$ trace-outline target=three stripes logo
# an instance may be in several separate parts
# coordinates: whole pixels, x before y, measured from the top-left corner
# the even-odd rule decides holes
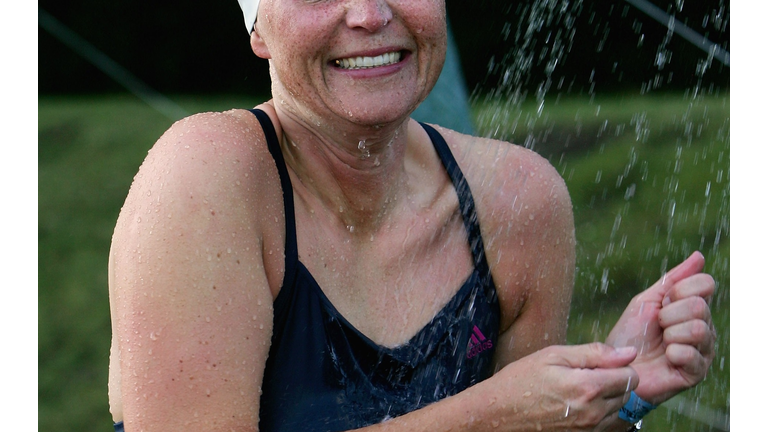
[[[470,336],[470,340],[468,342],[466,358],[470,359],[474,357],[484,351],[493,347],[492,341],[484,336],[478,327],[475,325]]]

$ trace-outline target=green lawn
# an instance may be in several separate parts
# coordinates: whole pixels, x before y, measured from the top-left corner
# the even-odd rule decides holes
[[[729,94],[691,100],[683,94],[548,102],[539,115],[535,106],[503,106],[491,103],[475,104],[477,121],[482,135],[492,135],[532,147],[550,160],[566,180],[574,201],[578,246],[577,284],[570,321],[569,339],[572,344],[602,339],[629,298],[695,249],[701,250],[708,259],[707,270],[717,278],[719,290],[711,303],[719,337],[716,357],[711,373],[702,385],[665,405],[647,419],[644,431],[692,431],[717,430],[690,417],[729,412],[729,248],[730,120]],[[172,122],[131,96],[45,97],[39,98],[39,241],[39,430],[78,431],[110,430],[106,391],[110,331],[106,268],[112,229],[132,179],[149,148]],[[173,98],[189,112],[252,107],[259,99],[205,97]],[[690,406],[698,407],[695,415],[682,413]]]
[[[540,114],[535,104],[507,107],[506,102],[476,105],[481,134],[508,140],[530,147],[549,159],[565,179],[573,200],[577,239],[577,279],[569,325],[569,343],[580,343],[603,340],[630,298],[657,280],[662,274],[697,249],[707,257],[706,271],[714,276],[718,284],[712,303],[713,318],[719,336],[716,357],[709,376],[701,385],[669,402],[645,421],[643,431],[710,431],[710,424],[723,425],[729,412],[730,384],[729,246],[730,216],[730,95],[710,95],[693,101],[684,94],[661,94],[654,96],[629,96],[547,102]]]

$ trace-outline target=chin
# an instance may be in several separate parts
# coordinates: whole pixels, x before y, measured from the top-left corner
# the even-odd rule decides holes
[[[355,124],[363,126],[373,126],[373,127],[396,123],[401,123],[407,120],[412,112],[416,109],[414,105],[413,109],[399,110],[395,110],[389,109],[385,111],[379,111],[373,112],[366,109],[362,109],[348,112],[347,117],[349,121]]]
[[[342,112],[337,114],[344,116],[353,123],[368,126],[373,126],[401,122],[405,121],[424,99],[426,96],[407,101],[400,98],[394,101],[387,102],[380,98],[360,104],[353,104],[346,105]]]

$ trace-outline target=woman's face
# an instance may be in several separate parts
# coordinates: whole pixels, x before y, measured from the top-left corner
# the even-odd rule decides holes
[[[409,115],[428,94],[438,77],[445,58],[446,40],[445,6],[443,0],[264,0],[261,4],[254,34],[251,39],[254,52],[261,57],[269,58],[275,102],[314,117],[318,122],[331,116],[341,117],[359,124],[372,125],[395,121]]]

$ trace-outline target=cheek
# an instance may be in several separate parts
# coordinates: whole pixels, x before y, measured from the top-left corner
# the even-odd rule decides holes
[[[279,65],[299,65],[317,57],[323,50],[323,45],[328,34],[328,30],[318,25],[316,16],[298,16],[294,14],[273,14],[269,23],[267,40],[272,56],[276,59],[280,58]]]
[[[400,12],[405,21],[407,26],[421,44],[439,48],[447,46],[447,25],[444,5],[442,2],[422,1],[404,6]]]
[[[410,21],[418,28],[419,26],[426,31],[434,31],[446,27],[446,12],[444,2],[440,1],[414,1],[403,5],[403,17],[410,17]]]

